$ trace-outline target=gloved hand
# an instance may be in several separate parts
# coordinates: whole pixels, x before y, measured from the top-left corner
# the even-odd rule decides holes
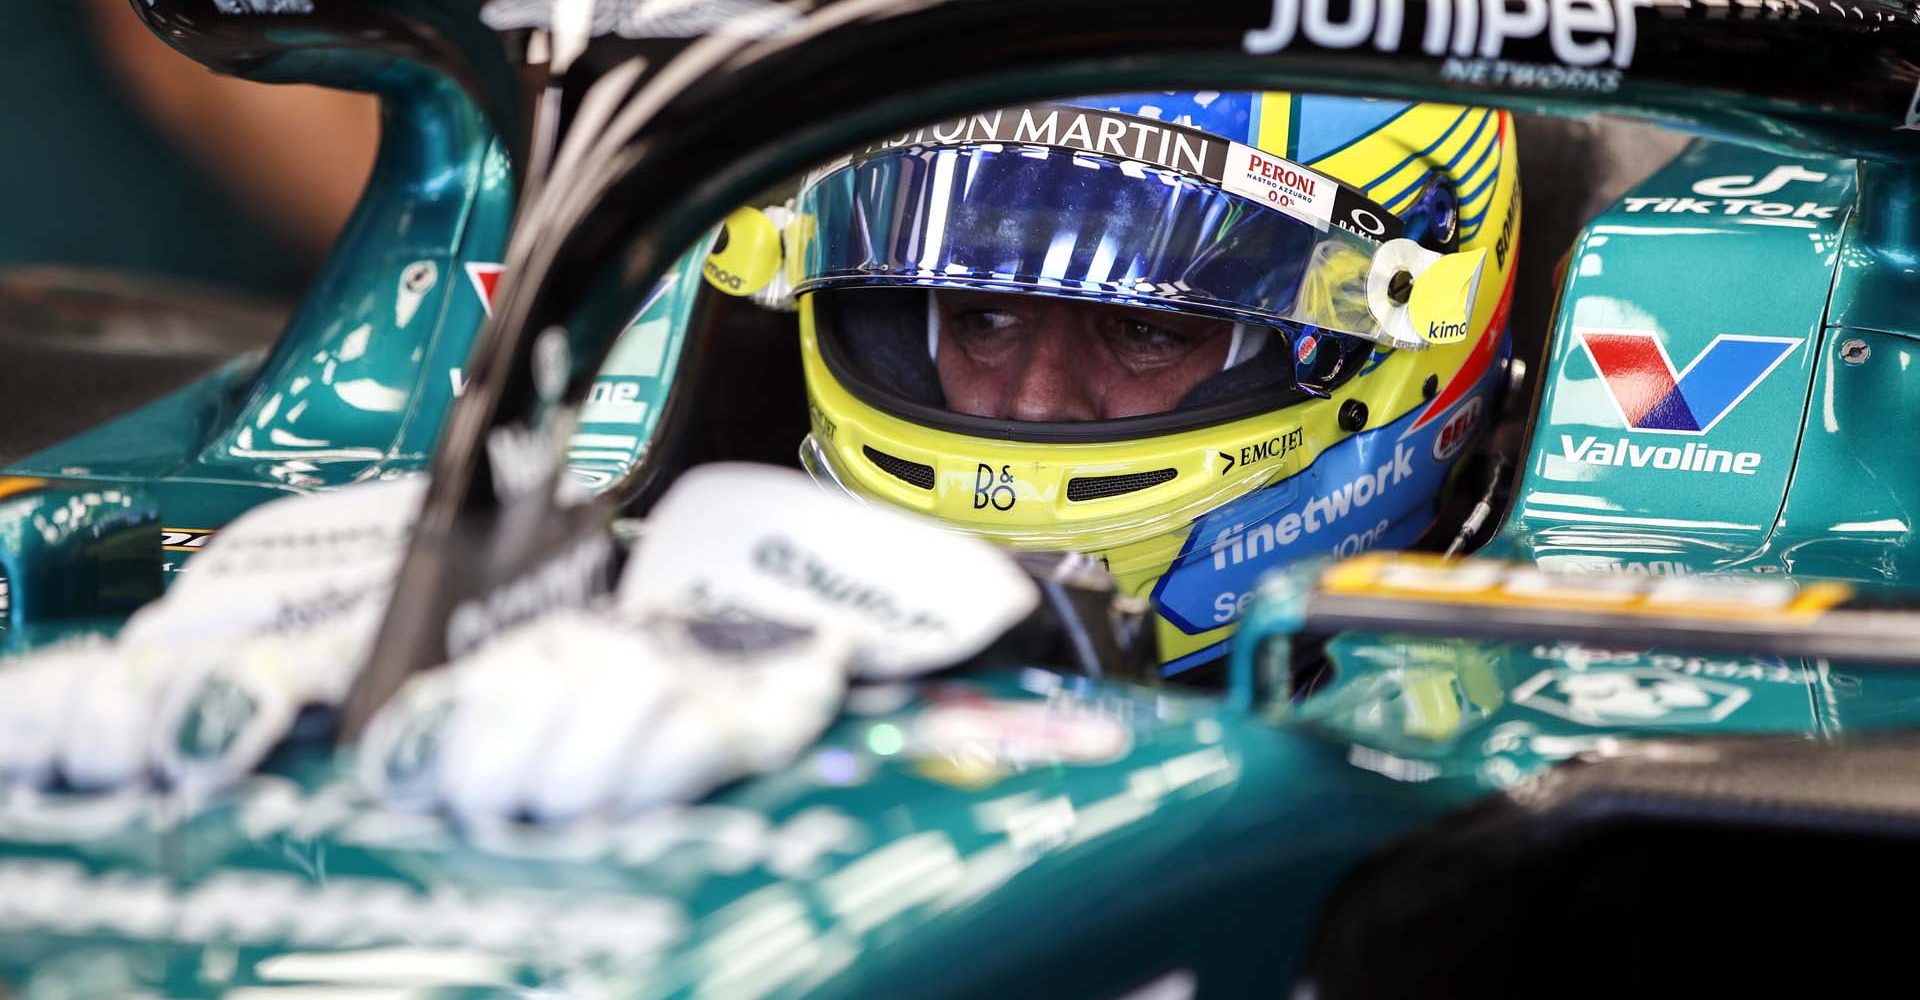
[[[504,634],[467,657],[414,678],[376,717],[361,745],[361,774],[392,803],[418,808],[444,807],[473,821],[527,816],[550,821],[698,798],[727,781],[783,766],[806,748],[835,717],[850,676],[896,680],[969,659],[1034,608],[1037,589],[1007,556],[982,541],[943,530],[913,516],[825,492],[800,473],[768,467],[714,464],[687,472],[657,506],[622,579],[615,608],[551,615]]]
[[[115,639],[86,638],[0,660],[0,780],[97,788],[123,784],[157,774],[189,790],[207,790],[245,774],[283,737],[302,705],[338,703],[344,696],[376,630],[424,488],[424,479],[358,485],[264,504],[220,531],[163,598],[135,613]]]
[[[376,717],[361,748],[363,774],[398,805],[451,808],[468,817],[531,815],[552,819],[696,798],[734,778],[779,767],[803,750],[834,717],[850,674],[890,680],[922,673],[970,658],[1035,607],[1036,589],[1008,558],[983,542],[943,531],[908,515],[825,493],[799,473],[763,467],[711,466],[688,473],[658,506],[612,608],[548,615],[506,633],[452,665],[420,675]],[[190,791],[212,789],[246,774],[283,737],[301,706],[342,701],[380,623],[424,485],[418,480],[360,486],[263,505],[219,533],[164,599],[137,613],[117,639],[76,642],[0,662],[0,780],[103,788],[157,774]]]
[[[621,812],[664,802],[692,800],[735,778],[782,765],[810,743],[835,715],[846,684],[847,643],[840,633],[657,617],[635,623],[602,614],[573,611],[550,615],[511,632],[451,667],[416,677],[375,720],[361,744],[361,776],[390,803],[417,808],[443,807],[468,819],[516,817],[558,821],[606,807]]]

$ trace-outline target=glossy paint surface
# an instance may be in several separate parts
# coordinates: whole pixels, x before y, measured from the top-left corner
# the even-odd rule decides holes
[[[0,799],[0,980],[23,992],[96,983],[179,996],[215,996],[240,987],[599,989],[623,996],[974,996],[1034,988],[1107,996],[1183,969],[1205,996],[1278,988],[1293,976],[1319,906],[1353,864],[1418,824],[1522,782],[1574,754],[1604,754],[1633,734],[1779,732],[1826,738],[1850,729],[1911,724],[1920,712],[1920,678],[1789,662],[1348,637],[1337,643],[1338,677],[1309,700],[1257,716],[1222,710],[1212,699],[1085,682],[1031,669],[869,694],[800,762],[695,806],[564,828],[456,828],[440,817],[390,812],[366,800],[341,760],[312,745],[283,753],[268,772],[208,811],[182,816],[146,791],[89,799],[9,793]],[[952,741],[955,713],[1000,720],[992,738]]]
[[[1500,544],[1549,568],[1619,572],[1683,573],[1757,565],[1780,568],[1764,555],[1794,472],[1817,363],[1827,349],[1826,306],[1854,202],[1852,161],[1784,157],[1702,139],[1592,222],[1571,250],[1526,464],[1528,473]]]
[[[866,696],[801,761],[694,806],[566,829],[454,829],[441,817],[393,814],[365,800],[344,758],[314,739],[298,741],[238,794],[195,813],[144,791],[90,799],[0,791],[0,981],[23,995],[221,995],[256,988],[491,994],[544,990],[636,996],[971,996],[1038,992],[1114,997],[1153,983],[1223,995],[1287,991],[1322,903],[1353,864],[1425,822],[1522,782],[1575,753],[1607,753],[1642,732],[1777,732],[1815,737],[1914,722],[1917,690],[1902,674],[1777,661],[1347,636],[1335,643],[1333,681],[1304,702],[1260,705],[1078,681],[1043,671],[998,672]],[[1616,209],[1591,275],[1579,257],[1564,320],[1654,334],[1671,365],[1654,365],[1640,340],[1634,377],[1658,400],[1617,410],[1586,346],[1562,335],[1549,367],[1550,384],[1512,543],[1535,555],[1733,566],[1767,544],[1785,495],[1792,528],[1800,484],[1793,460],[1830,352],[1821,340],[1842,222],[1799,206],[1857,210],[1873,246],[1841,320],[1873,333],[1872,356],[1896,368],[1908,327],[1879,260],[1897,263],[1904,237],[1871,231],[1907,207],[1869,183],[1850,193],[1845,159],[1781,158],[1705,146],[1645,197],[1787,201],[1725,191],[1761,185],[1780,166],[1823,175],[1818,194],[1753,217],[1813,226],[1739,222],[1731,209]],[[1652,63],[1617,96],[1769,138],[1895,150],[1911,138],[1888,128],[1912,93],[1910,78],[1865,79],[1883,37],[1855,31],[1830,50],[1808,46],[1807,100],[1784,107],[1761,95],[1787,85],[1762,44],[1713,57],[1725,39],[1798,41],[1768,22],[1700,19],[1645,32]],[[749,169],[712,184],[712,162],[683,156],[628,187],[651,260],[589,245],[579,259],[632,269],[631,301],[585,310],[606,349],[657,272],[748,186]],[[1120,3],[1097,23],[1065,88],[1123,68],[1104,47],[1181,48],[1161,69],[1256,75],[1242,39],[1270,14],[1254,3],[1203,11]],[[904,5],[894,14],[981,59],[1045,38],[1065,66],[1082,5]],[[1732,403],[1686,368],[1724,334],[1801,341]],[[825,72],[862,52],[932,63],[926,52],[875,31],[772,66],[858,90],[868,78]],[[1381,51],[1355,56],[1345,71],[1380,88],[1439,93],[1440,63]],[[697,143],[687,113],[817,100],[816,91],[756,89],[748,59],[733,97],[664,117]],[[1628,440],[1593,475],[1571,475],[1559,433]],[[526,417],[520,343],[501,341],[503,423]],[[521,318],[570,320],[576,305],[549,274],[520,307]],[[211,429],[238,392],[205,388],[170,402]],[[1652,431],[1698,430],[1664,469],[1666,439],[1639,425],[1677,391],[1693,427],[1669,410]],[[825,144],[892,121],[871,107],[808,140]],[[1316,42],[1318,62],[1275,55],[1267,80],[1324,68],[1330,54]],[[939,721],[958,710],[999,720],[961,740]],[[1872,401],[1835,401],[1836,426],[1871,425]],[[1887,528],[1842,557],[1865,562],[1900,533]],[[1751,100],[1732,99],[1700,79],[1755,87]],[[1892,5],[1855,5],[1856,20],[1900,14]],[[1006,32],[1009,13],[1032,16],[1028,32]],[[1644,227],[1637,215],[1703,215]],[[984,87],[941,99],[1005,99]],[[1862,510],[1890,509],[1882,496],[1860,493]],[[1854,385],[1892,376],[1861,364]],[[288,488],[267,474],[237,488]],[[735,129],[744,116],[728,112],[708,126]]]

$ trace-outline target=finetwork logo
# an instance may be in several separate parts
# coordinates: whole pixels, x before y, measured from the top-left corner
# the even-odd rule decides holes
[[[1638,431],[1699,436],[1708,432],[1761,382],[1803,341],[1799,339],[1730,334],[1719,335],[1678,374],[1657,334],[1645,331],[1587,329],[1578,331],[1581,342],[1601,376],[1626,426]]]

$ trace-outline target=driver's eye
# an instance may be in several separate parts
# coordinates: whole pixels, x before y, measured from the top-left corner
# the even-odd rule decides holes
[[[1121,360],[1134,365],[1147,365],[1169,363],[1183,357],[1192,347],[1192,338],[1185,333],[1149,322],[1134,319],[1112,318],[1103,323],[1103,332],[1110,347]]]
[[[1018,317],[1009,310],[999,309],[968,309],[960,312],[955,318],[958,331],[964,334],[983,335],[998,333],[1010,330],[1019,323]]]
[[[1020,316],[1010,310],[990,308],[960,310],[949,315],[946,325],[952,334],[953,341],[964,354],[977,365],[997,365],[1006,363],[1013,354],[1019,342],[1017,331],[1021,324]]]

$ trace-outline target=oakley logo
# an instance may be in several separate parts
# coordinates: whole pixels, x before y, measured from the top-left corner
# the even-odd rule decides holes
[[[1604,381],[1608,392],[1627,427],[1640,431],[1694,435],[1706,434],[1799,345],[1802,339],[1728,334],[1719,335],[1678,375],[1658,336],[1648,331],[1580,330],[1579,339]]]

